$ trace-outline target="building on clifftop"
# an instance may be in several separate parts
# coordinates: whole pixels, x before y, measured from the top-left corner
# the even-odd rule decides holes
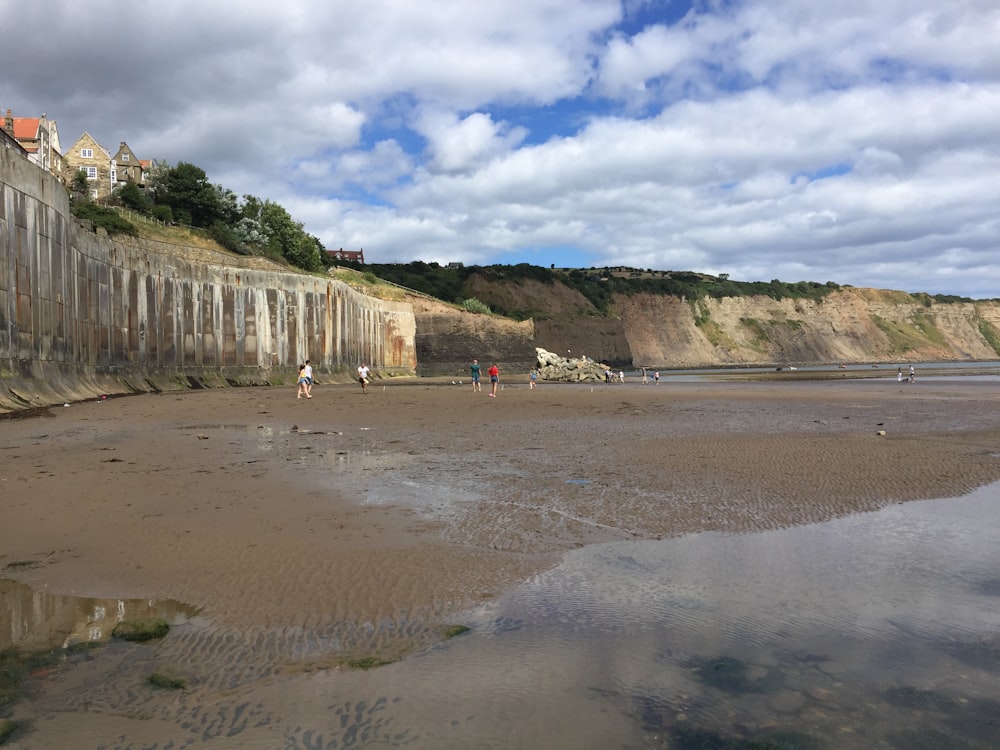
[[[63,157],[63,171],[67,182],[71,183],[75,174],[81,170],[86,173],[90,188],[90,198],[94,200],[107,200],[117,183],[117,172],[115,163],[109,151],[103,147],[85,131],[82,136],[67,150]]]
[[[13,137],[21,146],[28,155],[29,160],[62,180],[62,159],[56,122],[43,114],[39,117],[14,117],[11,110],[7,109],[3,121],[3,128],[7,135]]]

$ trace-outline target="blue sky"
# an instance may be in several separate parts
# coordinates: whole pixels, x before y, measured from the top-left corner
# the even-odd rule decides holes
[[[1000,6],[993,0],[816,3],[809,0],[624,0],[454,0],[284,1],[279,12],[261,0],[147,3],[97,0],[80,7],[48,0],[26,5],[0,0],[2,18],[19,20],[0,28],[0,47],[14,64],[0,69],[0,108],[57,119],[64,150],[86,130],[112,151],[125,140],[139,157],[192,162],[227,189],[280,202],[329,248],[363,249],[372,262],[515,263],[580,267],[611,265],[724,274],[739,280],[804,280],[977,297],[1000,297]]]

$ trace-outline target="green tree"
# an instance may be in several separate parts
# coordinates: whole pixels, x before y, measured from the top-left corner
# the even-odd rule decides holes
[[[260,223],[267,237],[267,245],[269,250],[282,256],[290,263],[302,269],[313,271],[320,270],[323,266],[321,256],[322,247],[317,239],[305,233],[302,223],[296,223],[283,207],[270,201],[265,201],[260,208]]]
[[[151,208],[151,202],[147,196],[132,182],[126,182],[115,189],[113,197],[121,206],[143,214],[148,214]]]
[[[195,165],[180,161],[176,167],[166,170],[158,178],[156,188],[156,201],[170,206],[175,217],[183,222],[184,217],[190,217],[189,223],[196,227],[208,227],[218,220],[224,219],[218,188],[210,184],[204,171]]]
[[[72,182],[72,187],[73,191],[89,198],[89,181],[86,170],[80,169],[73,175]]]

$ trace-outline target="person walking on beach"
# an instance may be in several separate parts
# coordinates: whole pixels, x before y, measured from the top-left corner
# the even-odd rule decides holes
[[[915,382],[915,369],[913,365],[909,365],[909,383],[911,384]]]
[[[495,398],[499,380],[499,368],[495,362],[488,368],[488,374],[490,378],[491,388],[489,395],[489,397]]]
[[[532,369],[529,374],[529,389],[536,389],[537,372],[535,369]]]
[[[470,368],[473,390],[475,392],[481,392],[480,375],[481,377],[481,366],[475,358],[470,366]]]
[[[364,394],[367,394],[367,385],[369,381],[369,369],[365,363],[362,363],[358,368],[358,379]]]
[[[903,372],[901,367],[897,367],[897,382],[902,382],[903,380]]]
[[[655,371],[654,374],[654,384],[658,384],[660,379],[660,375],[659,371]]]
[[[311,392],[314,381],[313,374],[313,369],[310,360],[306,358],[304,366],[304,375],[306,382],[306,394],[307,398],[311,398]]]
[[[301,399],[304,394],[307,398],[311,398],[307,390],[308,381],[306,375],[306,367],[305,363],[300,364],[297,382],[298,387],[297,394],[297,399]]]

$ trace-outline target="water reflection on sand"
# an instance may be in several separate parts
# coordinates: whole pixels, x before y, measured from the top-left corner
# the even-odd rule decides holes
[[[569,553],[560,565],[457,619],[472,631],[397,662],[369,671],[273,671],[220,685],[207,674],[238,669],[240,648],[280,647],[281,634],[258,634],[245,642],[195,617],[171,647],[171,635],[142,658],[181,663],[187,651],[198,653],[203,677],[179,698],[134,689],[151,667],[136,668],[124,655],[108,666],[104,688],[94,690],[94,676],[57,687],[37,706],[45,719],[27,739],[44,740],[51,728],[89,730],[109,747],[221,746],[310,748],[408,746],[426,748],[828,748],[832,749],[996,748],[1000,731],[1000,483],[959,499],[913,502],[820,524],[754,534],[703,533],[675,539],[593,545]],[[20,629],[6,640],[27,638],[27,610],[38,613],[36,630],[83,633],[102,604],[53,598],[40,609],[35,598],[17,610]],[[138,601],[138,608],[164,605]]]
[[[560,566],[474,613],[475,633],[446,649],[397,666],[393,682],[423,677],[420,707],[474,705],[477,721],[462,722],[433,740],[455,748],[507,726],[509,747],[663,747],[992,748],[1000,744],[1000,700],[995,691],[1000,664],[1000,484],[961,499],[917,502],[822,524],[749,535],[701,534],[671,541],[603,544],[574,551]]]

